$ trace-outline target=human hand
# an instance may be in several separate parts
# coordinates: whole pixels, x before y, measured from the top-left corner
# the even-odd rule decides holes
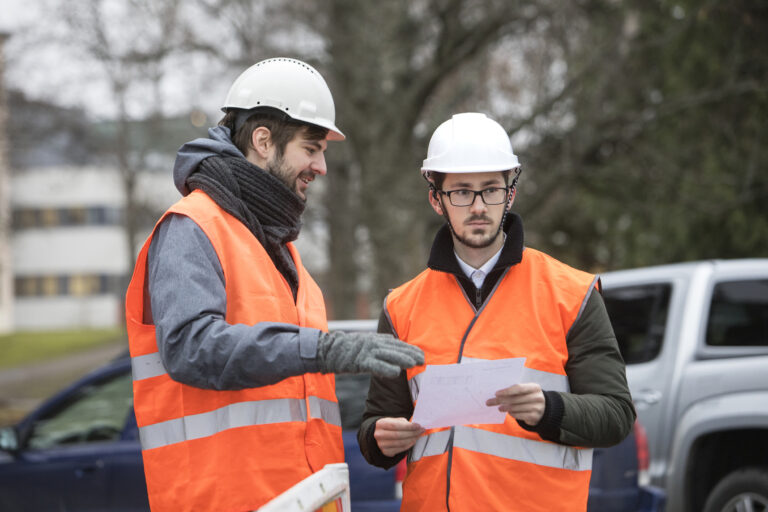
[[[390,457],[407,450],[413,446],[424,430],[420,425],[413,423],[402,417],[398,418],[387,417],[376,420],[374,435],[380,450],[385,456]]]
[[[541,419],[544,413],[546,401],[542,390],[539,384],[535,383],[520,383],[498,391],[495,393],[495,397],[487,400],[486,405],[491,406],[498,406],[499,411],[506,412],[515,419],[522,421],[531,426],[537,425]]]
[[[388,334],[382,334],[366,332],[354,332],[334,331],[329,333],[322,333],[318,339],[317,356],[318,365],[321,372],[326,373],[371,373],[385,377],[394,378],[400,375],[401,370],[424,364],[424,354],[420,348],[406,343]]]

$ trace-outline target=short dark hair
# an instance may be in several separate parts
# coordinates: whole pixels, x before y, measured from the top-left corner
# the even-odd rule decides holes
[[[252,132],[262,126],[270,130],[272,141],[275,145],[278,158],[282,157],[286,146],[302,128],[306,128],[305,137],[310,140],[324,140],[327,136],[329,130],[316,125],[306,123],[295,120],[278,110],[270,108],[263,108],[254,111],[240,127],[236,129],[237,120],[240,110],[236,109],[229,110],[219,122],[219,125],[229,128],[233,144],[246,156],[249,149],[253,149],[252,142]]]
[[[432,180],[432,182],[437,190],[441,190],[447,173],[437,172],[430,172],[429,176]],[[505,185],[509,185],[509,177],[512,171],[506,170],[502,171]]]

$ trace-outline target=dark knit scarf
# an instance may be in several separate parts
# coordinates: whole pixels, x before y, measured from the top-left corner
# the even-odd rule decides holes
[[[298,287],[298,278],[295,264],[286,245],[297,238],[301,227],[300,217],[304,210],[305,204],[299,197],[277,178],[262,169],[239,157],[229,157],[213,156],[202,161],[196,170],[186,179],[189,190],[200,189],[213,199],[220,207],[242,222],[253,234],[263,246],[277,268],[290,285],[295,299]]]

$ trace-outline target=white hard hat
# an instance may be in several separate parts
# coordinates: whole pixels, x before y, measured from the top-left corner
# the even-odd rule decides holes
[[[423,162],[421,170],[424,175],[429,172],[454,173],[482,172],[495,171],[514,170],[520,167],[519,159],[513,152],[509,136],[500,124],[481,113],[462,113],[453,115],[451,119],[439,125],[430,139],[427,157]]]
[[[345,136],[335,125],[335,108],[331,92],[322,76],[311,66],[299,60],[288,58],[273,58],[258,62],[243,72],[233,83],[221,109],[226,112],[230,109],[239,109],[248,110],[260,107],[270,107],[278,109],[293,119],[329,129],[328,140],[344,140]]]

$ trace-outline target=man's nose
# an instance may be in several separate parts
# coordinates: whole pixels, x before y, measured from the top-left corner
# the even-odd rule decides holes
[[[318,156],[314,159],[312,163],[311,168],[316,174],[325,175],[327,174],[327,168],[324,153],[320,152]]]
[[[470,211],[474,213],[479,213],[483,212],[487,210],[487,206],[483,200],[481,194],[475,194],[474,200],[470,206]]]

